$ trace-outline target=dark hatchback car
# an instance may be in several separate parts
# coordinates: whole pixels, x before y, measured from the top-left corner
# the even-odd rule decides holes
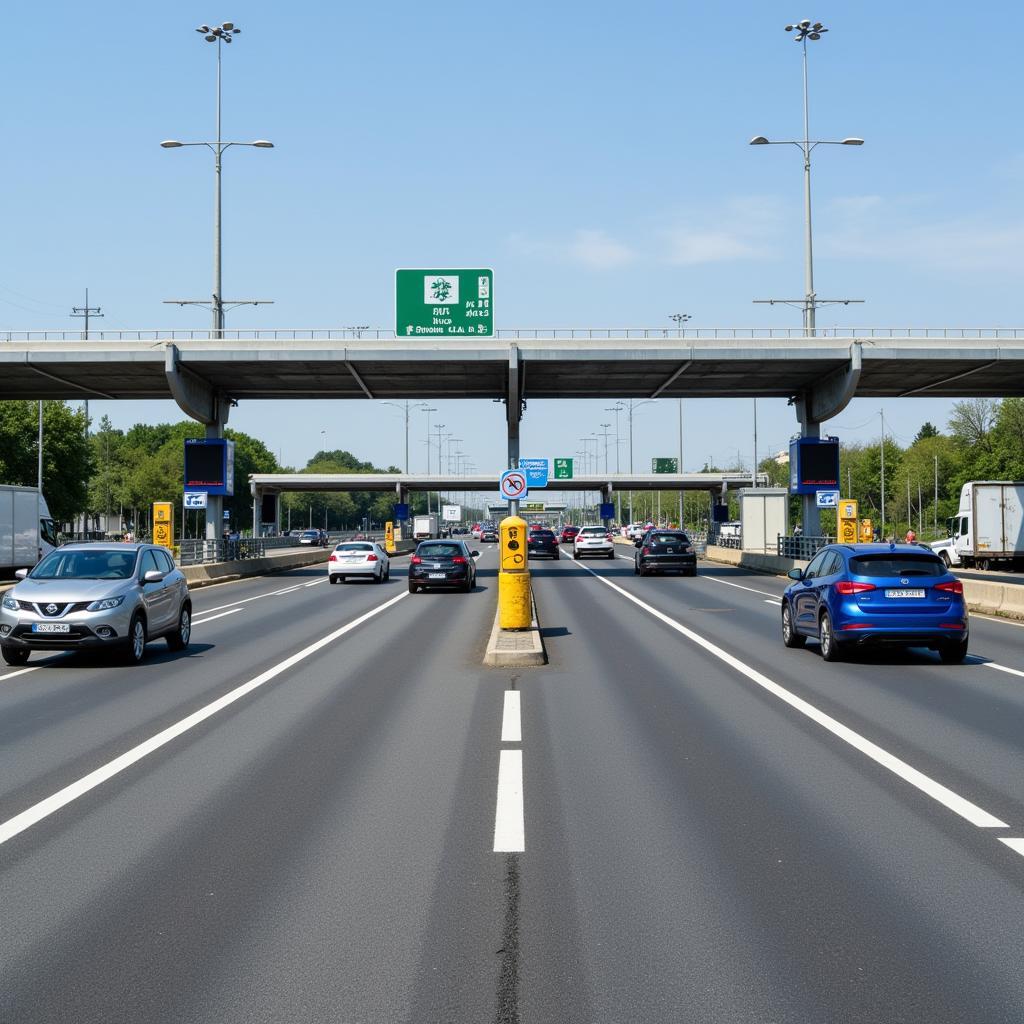
[[[556,560],[560,558],[558,541],[553,531],[549,529],[537,529],[531,531],[528,536],[528,557],[536,555],[544,555]]]
[[[652,529],[646,533],[644,537],[635,542],[634,573],[643,576],[666,571],[677,571],[686,576],[697,576],[697,557],[693,546],[689,538],[684,532],[667,530]]]
[[[464,541],[452,539],[448,540],[433,540],[421,542],[410,560],[409,573],[409,592],[436,587],[455,588],[467,593],[472,590],[476,580],[476,568],[474,559],[480,552],[470,550]]]
[[[804,570],[794,569],[788,574],[795,582],[788,586],[782,597],[782,631],[784,645],[793,648],[803,646],[808,638],[819,639],[823,660],[835,661],[854,646],[877,645],[920,646],[937,650],[943,663],[962,663],[968,652],[969,625],[962,584],[947,568],[939,556],[912,544],[829,545],[818,552]]]

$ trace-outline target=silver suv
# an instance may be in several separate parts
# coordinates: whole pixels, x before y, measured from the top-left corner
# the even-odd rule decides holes
[[[166,548],[149,544],[90,544],[65,545],[45,557],[31,570],[18,570],[19,583],[3,594],[0,610],[0,652],[8,665],[24,665],[32,651],[114,648],[129,665],[142,661],[146,641],[165,636],[171,650],[185,650],[191,635],[191,604],[186,580]]]

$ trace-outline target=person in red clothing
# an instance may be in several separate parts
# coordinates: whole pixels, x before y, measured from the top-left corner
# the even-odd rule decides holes
[[[907,532],[905,538],[905,543],[916,543],[917,537],[916,532],[911,527]]]

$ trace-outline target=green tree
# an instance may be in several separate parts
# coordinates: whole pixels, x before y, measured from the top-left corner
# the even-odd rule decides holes
[[[938,429],[927,420],[920,429],[914,439],[913,444],[925,439],[935,437],[939,435]]]

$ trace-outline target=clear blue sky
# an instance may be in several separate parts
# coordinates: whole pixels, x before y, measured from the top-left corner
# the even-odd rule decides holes
[[[817,149],[814,166],[815,284],[822,297],[864,298],[865,305],[823,309],[821,326],[1019,326],[1024,244],[1024,146],[1020,134],[1022,7],[993,2],[974,17],[959,4],[859,2],[655,2],[383,3],[85,4],[65,0],[46,7],[4,5],[3,167],[0,329],[73,327],[87,286],[107,328],[205,328],[208,313],[161,304],[165,298],[205,298],[211,289],[213,156],[204,149],[159,149],[161,139],[204,140],[213,136],[215,49],[193,30],[201,22],[234,20],[244,31],[224,54],[224,138],[273,140],[275,150],[230,149],[225,157],[225,297],[274,299],[274,305],[231,312],[228,327],[393,326],[393,273],[398,266],[493,266],[497,326],[668,326],[670,312],[689,312],[695,326],[800,326],[799,310],[752,305],[752,299],[802,294],[802,167],[796,147],[748,147],[750,137],[797,138],[802,128],[800,48],[782,28],[796,17],[823,21],[832,30],[810,49],[811,138],[864,137],[865,147]],[[402,420],[398,411],[372,403],[242,403],[231,421],[300,466],[326,441],[381,464],[403,462]],[[751,461],[751,401],[688,401],[685,407],[684,467]],[[609,419],[603,402],[535,402],[523,422],[523,455],[565,457]],[[500,406],[484,403],[433,402],[480,471],[501,469],[505,440]],[[676,452],[676,403],[645,406],[634,419],[636,464]],[[912,399],[883,403],[897,438],[907,444],[925,418],[944,428],[951,402]],[[877,438],[879,401],[857,401],[826,428],[849,440]],[[760,402],[760,452],[783,447],[797,423],[783,401]],[[118,424],[181,418],[172,403],[95,403]],[[425,468],[424,417],[414,418],[412,469]]]

